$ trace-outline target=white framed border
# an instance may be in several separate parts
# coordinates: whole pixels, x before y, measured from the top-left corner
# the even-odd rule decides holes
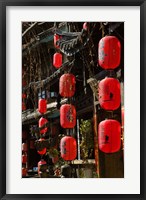
[[[7,194],[140,194],[140,7],[132,6],[128,6],[102,7],[98,6],[90,7],[72,7],[68,6],[64,7],[47,7],[49,6],[41,7],[21,6],[15,7],[11,6],[7,6],[6,13],[6,40],[7,46],[6,59],[7,99],[6,105],[7,113],[7,121],[6,144],[7,148],[6,153],[7,162],[6,175],[6,180],[7,184],[6,191]],[[84,21],[124,21],[124,46],[125,44],[124,53],[124,94],[125,116],[125,123],[124,132],[125,142],[124,146],[125,150],[124,169],[125,169],[124,178],[114,179],[110,178],[98,179],[31,179],[21,179],[21,66],[22,68],[21,58],[22,54],[21,49],[21,21]]]

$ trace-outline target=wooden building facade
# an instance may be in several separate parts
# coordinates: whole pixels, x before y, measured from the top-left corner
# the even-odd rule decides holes
[[[24,173],[23,177],[35,177],[36,173],[36,168],[41,158],[45,160],[47,164],[47,175],[43,177],[61,177],[61,174],[57,175],[57,170],[61,170],[61,167],[65,164],[71,165],[72,173],[70,177],[74,178],[88,177],[88,175],[82,175],[82,169],[88,168],[92,168],[92,175],[89,177],[111,178],[124,178],[124,130],[122,122],[122,110],[124,107],[124,22],[88,22],[85,24],[81,22],[24,22],[22,24],[22,144],[27,144],[27,151],[22,151],[23,155],[27,154],[27,162],[22,163],[22,168],[27,168],[27,175]],[[105,119],[116,119],[121,125],[121,145],[120,150],[114,153],[105,153],[98,149],[98,124]],[[119,40],[121,45],[121,57],[119,66],[113,70],[103,69],[99,64],[98,42],[106,35],[116,36]],[[98,84],[106,77],[112,77],[119,80],[121,88],[120,92],[121,96],[121,103],[117,110],[107,111],[102,108],[99,103],[98,88]],[[68,134],[75,138],[77,142],[77,157],[74,161],[64,162],[60,157],[60,138]],[[65,129],[60,126],[60,106],[66,103],[70,103],[75,106],[77,115],[76,118],[77,122],[75,127],[71,129]],[[76,79],[75,94],[70,98],[62,97],[59,93],[59,81],[61,76],[66,73],[74,74]],[[41,156],[38,152],[41,148],[39,141],[40,137],[40,130],[38,125],[38,121],[43,116],[48,120],[47,126],[48,130],[44,138],[45,142],[43,147],[48,147],[45,155]],[[85,144],[83,144],[83,132],[82,127],[84,123],[90,127],[88,139],[88,147],[85,152]],[[47,111],[43,115],[39,113],[38,108],[38,102],[41,97],[47,100]],[[61,66],[57,68],[53,66],[53,57],[55,53],[60,53],[63,58]],[[59,48],[54,45],[54,36],[56,33],[59,37],[58,44]]]

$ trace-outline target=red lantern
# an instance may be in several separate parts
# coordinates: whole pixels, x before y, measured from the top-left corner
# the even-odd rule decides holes
[[[58,44],[57,46],[56,43],[60,38],[61,40],[61,36],[60,36],[56,34],[54,34],[54,46],[55,48],[59,48]]]
[[[26,94],[24,93],[22,93],[22,99],[25,99],[26,98]]]
[[[99,60],[99,64],[102,68],[107,69],[114,69],[119,66],[121,57],[121,46],[120,42],[117,37],[113,36],[107,36],[103,37],[99,42],[98,53]]]
[[[42,116],[39,120],[39,129],[41,127],[49,121],[43,117]],[[47,127],[41,130],[40,131],[41,134],[43,134],[47,132],[48,128]]]
[[[61,106],[60,109],[60,123],[63,128],[74,128],[76,124],[76,110],[74,106],[70,104],[65,104]]]
[[[46,113],[47,109],[47,103],[46,99],[39,99],[38,107],[38,111],[42,114]]]
[[[46,154],[46,150],[48,149],[45,148],[40,151],[36,151],[41,155],[42,155]],[[41,138],[40,137],[39,141],[43,141],[45,139]]]
[[[27,152],[28,148],[27,149],[27,145],[28,144],[24,143],[22,145],[22,150],[23,152]]]
[[[109,120],[105,120],[99,123],[98,130],[98,137],[99,149],[104,152],[107,153],[113,153],[119,151],[121,146],[121,127],[120,123],[116,120],[108,119]]]
[[[40,171],[40,166],[43,165],[47,164],[45,160],[41,159],[38,163],[38,175]]]
[[[98,88],[99,98],[99,102],[101,107],[106,110],[116,110],[120,105],[121,98],[120,93],[120,84],[118,80],[114,78],[106,78],[101,81],[100,82]]]
[[[88,30],[87,22],[86,21],[83,25],[83,29],[86,30]]]
[[[74,138],[70,136],[66,136],[62,138],[60,142],[61,156],[64,160],[69,161],[74,160],[76,158],[77,154],[77,146],[75,138]]]
[[[46,154],[46,148],[42,149],[44,150],[38,151],[38,154],[42,155]]]
[[[22,156],[22,163],[25,164],[27,163],[27,156],[28,155],[24,154]]]
[[[27,174],[27,168],[22,168],[22,175],[24,178]]]
[[[25,102],[22,102],[22,111],[25,111],[26,110],[26,106]]]
[[[54,67],[59,68],[62,66],[62,54],[60,53],[55,53],[53,57],[53,65]]]
[[[61,76],[59,82],[59,92],[61,96],[66,97],[72,97],[74,95],[75,91],[75,76],[72,74],[65,74]]]

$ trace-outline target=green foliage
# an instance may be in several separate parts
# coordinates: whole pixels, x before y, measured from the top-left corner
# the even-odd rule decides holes
[[[81,145],[80,143],[81,151],[81,157],[83,160],[83,162],[87,162],[87,160],[90,156],[91,153],[92,154],[94,146],[94,136],[92,123],[91,119],[85,120],[81,119],[80,127],[80,131],[82,138]],[[89,153],[90,151],[90,154]]]
[[[98,178],[98,174],[95,172],[93,172],[93,178]]]
[[[49,155],[51,157],[55,157],[59,155],[59,151],[55,148],[49,148],[47,151],[47,155]]]
[[[61,166],[64,165],[65,165],[65,161],[59,156],[59,160],[57,162],[56,164],[55,162],[54,169],[58,169],[57,168],[60,170],[61,170]]]

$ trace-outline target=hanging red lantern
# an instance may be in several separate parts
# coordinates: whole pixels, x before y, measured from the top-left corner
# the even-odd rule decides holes
[[[25,102],[22,102],[22,111],[25,111],[26,110],[26,106]]]
[[[108,119],[99,123],[98,130],[98,139],[99,149],[102,151],[106,153],[113,153],[119,151],[121,146],[121,126],[119,122],[116,120]]]
[[[86,30],[88,30],[87,22],[86,21],[83,25],[83,29]]]
[[[22,150],[23,152],[27,152],[28,148],[27,149],[27,145],[28,144],[24,143],[22,145]]]
[[[22,175],[24,178],[27,174],[27,168],[24,168],[23,166],[22,171]]]
[[[65,74],[61,76],[59,82],[59,92],[61,96],[66,97],[72,97],[74,95],[75,91],[75,85],[76,81],[75,80],[75,76],[72,74]]]
[[[121,57],[121,46],[120,42],[117,37],[113,36],[107,36],[103,37],[99,42],[98,53],[99,60],[99,64],[102,68],[107,69],[114,69],[119,66]]]
[[[105,79],[101,80],[98,86],[99,102],[101,107],[106,110],[115,110],[119,108],[121,99],[120,92],[120,83],[117,79],[113,78],[103,78]]]
[[[60,38],[61,40],[61,36],[60,36],[56,34],[54,34],[54,46],[55,48],[59,48],[59,47],[56,43]]]
[[[25,99],[27,97],[25,93],[22,93],[22,99]]]
[[[42,114],[46,113],[47,109],[47,103],[46,99],[39,99],[38,107],[38,111]]]
[[[42,117],[39,119],[39,128],[43,126],[44,124],[48,123],[48,120],[46,118]],[[43,134],[47,132],[48,130],[48,128],[46,127],[41,130],[40,131],[41,134]]]
[[[44,150],[38,151],[37,150],[38,154],[42,155],[46,154],[46,148],[42,149]]]
[[[76,158],[77,154],[77,144],[75,138],[74,138],[71,136],[66,136],[62,138],[60,142],[61,156],[64,160],[69,161],[74,160]]]
[[[63,128],[74,128],[76,124],[76,110],[74,106],[70,104],[65,104],[61,106],[60,109],[60,123]]]
[[[46,154],[47,149],[45,148],[39,151],[38,152],[37,150],[38,154],[42,155]],[[39,141],[43,141],[45,139],[41,138],[40,137]]]
[[[25,164],[27,163],[27,156],[28,155],[24,154],[22,156],[22,163]]]
[[[40,171],[40,166],[42,165],[46,165],[47,164],[45,160],[41,159],[38,163],[38,175]]]
[[[53,56],[53,66],[57,68],[57,69],[61,67],[62,65],[62,54],[60,53],[55,53]]]

